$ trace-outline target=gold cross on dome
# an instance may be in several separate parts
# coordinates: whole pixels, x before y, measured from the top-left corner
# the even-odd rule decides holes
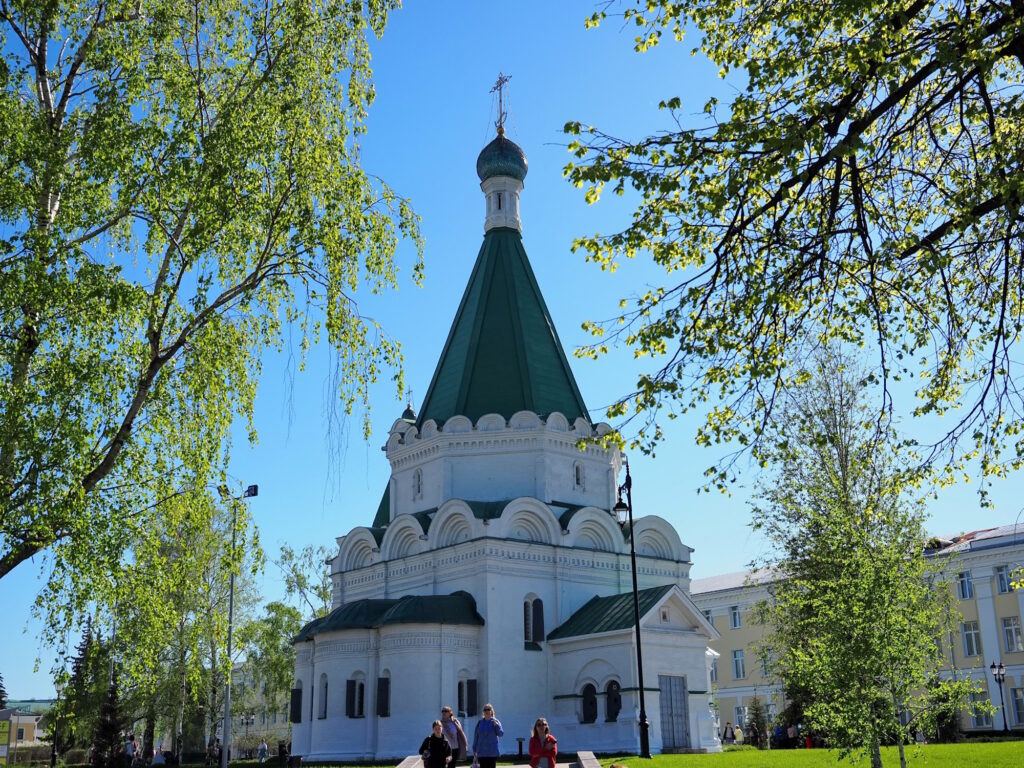
[[[495,124],[499,135],[504,134],[504,129],[503,124],[507,116],[503,108],[503,89],[512,77],[505,75],[499,71],[499,75],[497,80],[490,92],[493,93],[497,90],[499,98],[498,113],[498,118]]]

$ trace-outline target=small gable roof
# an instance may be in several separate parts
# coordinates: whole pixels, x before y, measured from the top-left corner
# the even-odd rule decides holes
[[[547,639],[551,640],[627,629],[634,626],[633,599],[632,591],[622,594],[604,597],[595,596],[571,616],[568,620],[548,634]],[[668,584],[638,591],[639,612],[642,617],[655,606],[675,585]]]

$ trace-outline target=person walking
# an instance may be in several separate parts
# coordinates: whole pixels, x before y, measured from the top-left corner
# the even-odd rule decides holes
[[[477,722],[474,733],[473,750],[473,762],[478,764],[482,768],[495,768],[496,760],[500,755],[500,737],[504,734],[500,721],[496,718],[492,704],[487,703],[483,708],[483,718]]]
[[[449,768],[455,768],[459,760],[465,760],[468,750],[468,740],[460,722],[454,715],[451,706],[443,706],[441,712],[442,731],[451,748],[452,752]]]
[[[439,719],[432,722],[432,733],[425,738],[420,747],[419,752],[423,760],[424,768],[446,768],[451,760],[452,753],[451,748],[443,734],[442,723]]]
[[[557,755],[557,740],[550,732],[549,726],[545,718],[541,717],[536,720],[534,725],[528,748],[530,759],[529,764],[531,768],[555,768]]]
[[[268,750],[268,746],[265,738],[262,738],[260,743],[258,747],[258,762],[262,765],[266,761]]]
[[[735,743],[735,731],[731,721],[727,721],[725,728],[723,729],[722,738],[723,744],[730,745]]]

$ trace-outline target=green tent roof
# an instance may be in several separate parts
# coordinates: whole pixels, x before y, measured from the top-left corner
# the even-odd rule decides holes
[[[449,595],[405,596],[398,599],[365,599],[346,604],[336,609],[326,616],[307,623],[292,640],[293,644],[323,633],[351,629],[365,629],[404,623],[426,623],[472,625],[482,626],[485,622],[476,610],[475,600],[469,593],[460,590]]]
[[[433,418],[439,425],[455,415],[464,415],[474,421],[488,413],[498,413],[508,418],[522,409],[538,413],[542,418],[558,410],[570,421],[589,416],[517,231],[507,228],[495,228],[487,232],[430,385],[419,411],[418,426]]]
[[[548,640],[587,635],[626,629],[634,626],[633,596],[631,592],[605,597],[594,597],[571,616],[568,620],[547,635]],[[674,587],[673,583],[638,591],[639,614],[643,616],[666,594]]]

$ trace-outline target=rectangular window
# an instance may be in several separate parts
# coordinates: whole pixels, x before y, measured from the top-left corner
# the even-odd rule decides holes
[[[22,727],[18,727],[16,731],[16,741],[21,741],[25,740],[25,729]]]
[[[771,655],[766,652],[760,656],[761,670],[761,675],[765,678],[769,677],[771,673],[771,666],[772,660]]]
[[[302,690],[300,686],[295,688],[291,689],[290,712],[290,719],[292,723],[300,723],[302,720],[301,716],[302,702]]]
[[[712,661],[710,673],[710,681],[712,684],[717,683],[718,676],[717,665],[718,660],[716,656]]]
[[[973,583],[970,571],[959,572],[957,576],[958,582],[958,595],[960,599],[970,599],[974,597]]]
[[[970,709],[971,713],[971,723],[973,728],[992,728],[992,718],[990,714],[982,710],[976,710],[974,705],[988,705],[989,701],[988,697],[982,693],[974,692],[970,698],[971,705]]]
[[[704,617],[711,623],[713,624],[712,613],[711,609],[705,609],[703,612]]]
[[[962,623],[962,632],[964,655],[969,657],[981,655],[981,640],[979,627],[977,621],[967,621]]]
[[[744,650],[734,650],[732,653],[734,679],[738,680],[745,678],[745,669]]]
[[[997,593],[1008,593],[1011,589],[1011,582],[1010,578],[1009,567],[1005,565],[995,567],[995,571],[997,586]]]
[[[466,681],[467,685],[467,690],[466,713],[468,717],[475,717],[478,713],[478,681],[475,679],[470,679]]]
[[[733,629],[741,627],[741,616],[739,606],[732,606],[729,608],[730,626]]]
[[[377,683],[377,715],[380,717],[390,717],[390,678],[386,677],[379,677]]]
[[[1010,693],[1011,710],[1013,711],[1015,725],[1024,725],[1024,688],[1011,688]]]
[[[746,708],[742,706],[736,706],[734,709],[734,718],[735,716],[734,724],[745,730],[746,726]]]
[[[1002,625],[1004,636],[1004,644],[1006,652],[1019,652],[1024,651],[1024,638],[1022,635],[1021,625],[1019,617],[1007,617],[1002,619]]]

